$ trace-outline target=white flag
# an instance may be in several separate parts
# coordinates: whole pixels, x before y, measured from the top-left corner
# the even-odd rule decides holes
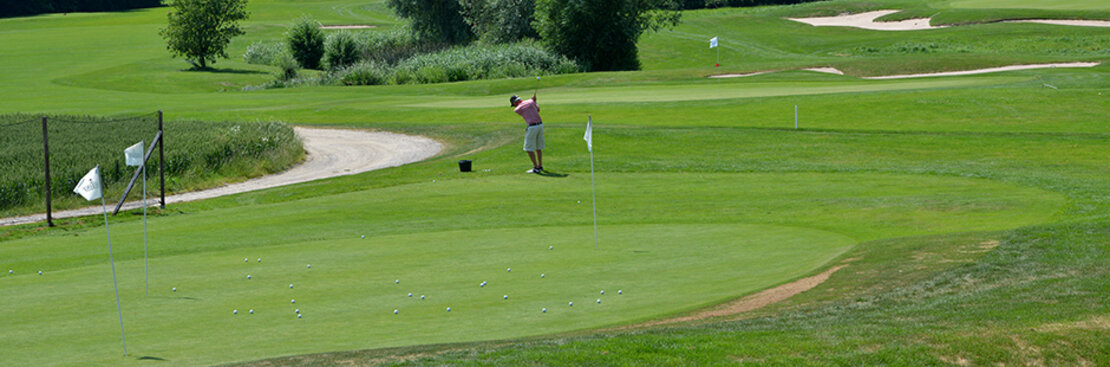
[[[99,170],[99,165],[86,174],[79,182],[73,191],[90,201],[102,197],[101,180]]]
[[[715,38],[710,39],[710,48],[714,48],[718,47],[718,37],[713,37]]]
[[[141,141],[130,147],[125,150],[126,164],[128,166],[140,166],[143,164],[144,148],[144,141]]]
[[[588,151],[592,153],[592,116],[588,118],[588,122],[584,137],[584,139],[587,143]]]

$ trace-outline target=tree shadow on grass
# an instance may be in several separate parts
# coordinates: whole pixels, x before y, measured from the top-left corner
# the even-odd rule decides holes
[[[195,68],[191,68],[180,70],[186,72],[200,72],[220,74],[268,74],[263,71],[252,70],[236,69],[227,68],[229,69],[219,69],[210,67],[200,68]]]
[[[163,361],[167,361],[166,359],[154,356],[141,356],[143,357],[138,357],[137,360],[144,360]]]

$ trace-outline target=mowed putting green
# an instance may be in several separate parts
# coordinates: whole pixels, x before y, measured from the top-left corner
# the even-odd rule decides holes
[[[550,180],[522,174],[471,179],[450,179],[280,203],[228,208],[152,220],[151,296],[143,296],[142,222],[117,223],[112,228],[130,358],[123,358],[103,228],[91,228],[63,236],[10,241],[0,252],[4,258],[15,259],[16,275],[0,277],[7,313],[18,316],[0,326],[0,344],[10,346],[4,360],[17,365],[141,364],[154,357],[175,365],[198,365],[320,352],[523,337],[617,325],[669,315],[717,303],[809,274],[863,240],[892,236],[1003,228],[1045,221],[1065,202],[1059,194],[995,181],[949,177],[873,174],[609,174],[599,176],[600,248],[595,251],[587,174]]]

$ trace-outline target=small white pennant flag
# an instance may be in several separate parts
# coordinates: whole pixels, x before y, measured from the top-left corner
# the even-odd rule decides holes
[[[90,201],[101,197],[102,195],[101,180],[99,170],[99,165],[88,172],[79,182],[73,191]]]
[[[140,142],[126,149],[125,150],[126,166],[140,166],[143,164],[144,148],[144,141],[140,141]]]
[[[718,37],[713,37],[715,38],[710,39],[710,48],[714,48],[718,47]]]
[[[584,139],[587,143],[588,151],[592,153],[592,116],[588,116],[588,122],[584,137]]]

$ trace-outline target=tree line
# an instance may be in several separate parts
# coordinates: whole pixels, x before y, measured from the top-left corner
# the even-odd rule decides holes
[[[87,12],[97,12],[118,11],[162,6],[162,0],[5,0],[0,2],[0,17],[13,17],[52,13]]]

